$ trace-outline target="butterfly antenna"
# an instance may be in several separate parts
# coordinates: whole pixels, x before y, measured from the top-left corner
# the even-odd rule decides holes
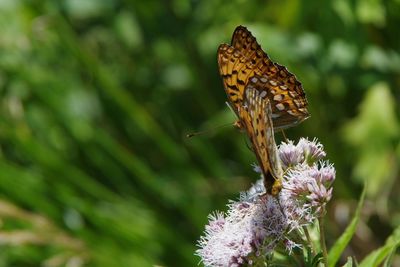
[[[203,130],[205,131],[200,131],[187,134],[186,135],[187,138],[189,138],[200,135],[207,133],[216,131],[218,129],[229,126],[235,126],[236,128],[236,123],[238,122],[233,122],[235,123],[229,123],[222,125],[209,129]]]

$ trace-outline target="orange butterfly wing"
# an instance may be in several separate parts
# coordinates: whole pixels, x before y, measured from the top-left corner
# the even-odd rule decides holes
[[[230,104],[237,115],[239,109],[243,102],[244,94],[248,87],[254,88],[261,92],[263,98],[267,97],[271,103],[272,113],[272,119],[275,131],[291,127],[301,122],[309,117],[307,109],[308,104],[301,83],[284,67],[271,61],[268,56],[257,42],[255,37],[243,26],[238,26],[233,34],[231,45],[225,44],[220,45],[218,52],[218,61],[220,73],[223,79],[224,86]]]

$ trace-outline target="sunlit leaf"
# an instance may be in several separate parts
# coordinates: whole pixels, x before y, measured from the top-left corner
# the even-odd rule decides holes
[[[369,185],[368,194],[373,196],[377,194],[382,188],[386,184],[395,177],[391,171],[398,164],[393,159],[394,149],[392,141],[399,137],[399,124],[396,117],[395,106],[394,100],[386,83],[381,82],[372,86],[367,93],[360,107],[360,112],[358,116],[344,126],[344,138],[353,146],[358,148],[358,160],[354,167],[354,176],[361,182],[367,181]]]
[[[400,227],[397,227],[391,236],[389,236],[384,246],[380,247],[380,248],[375,250],[372,252],[366,257],[363,260],[359,265],[359,267],[380,266],[381,263],[388,257],[399,247],[400,243]],[[387,266],[391,266],[390,262],[388,260],[385,265]]]

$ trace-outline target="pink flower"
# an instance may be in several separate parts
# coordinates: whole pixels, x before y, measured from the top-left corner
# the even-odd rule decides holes
[[[290,141],[279,146],[279,153],[285,175],[282,180],[283,188],[277,198],[265,194],[265,190],[262,178],[246,192],[241,193],[239,201],[233,201],[228,206],[228,212],[225,214],[218,212],[209,216],[209,222],[205,230],[205,234],[198,243],[199,248],[196,252],[206,266],[241,266],[250,265],[256,262],[265,260],[266,255],[272,253],[278,244],[282,243],[289,253],[300,245],[291,239],[291,233],[302,231],[302,227],[311,225],[318,217],[322,216],[325,206],[332,196],[332,184],[335,178],[335,170],[332,164],[322,161],[326,154],[323,150],[323,146],[314,139],[313,141],[302,138],[296,146]]]

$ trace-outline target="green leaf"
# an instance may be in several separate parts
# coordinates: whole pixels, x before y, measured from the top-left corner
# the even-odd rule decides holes
[[[353,267],[353,261],[351,257],[349,257],[348,256],[347,261],[343,266],[344,267]]]
[[[306,264],[303,266],[310,267],[315,267],[319,266],[319,263],[322,262],[323,258],[323,256],[322,252],[317,253],[314,257],[313,254],[313,253],[309,246],[306,250],[305,260],[304,264]]]
[[[366,186],[364,186],[364,189],[361,195],[355,214],[351,222],[348,226],[344,232],[332,247],[329,252],[328,256],[328,260],[329,266],[335,266],[345,248],[351,239],[355,232],[360,216],[362,206],[363,206],[366,189]]]
[[[388,267],[392,266],[391,263],[393,259],[393,255],[395,255],[397,248],[398,247],[394,247],[392,251],[388,257],[386,257],[386,259],[383,265],[383,267]]]
[[[312,259],[312,264],[311,266],[315,267],[319,266],[319,263],[323,261],[323,254],[324,253],[320,252]]]
[[[385,245],[380,248],[375,250],[368,255],[360,264],[359,266],[361,267],[378,266],[383,262],[386,257],[387,259],[384,266],[391,266],[390,261],[391,256],[395,251],[400,244],[400,226],[395,229],[395,230],[391,236],[389,236],[389,237],[385,243]]]

